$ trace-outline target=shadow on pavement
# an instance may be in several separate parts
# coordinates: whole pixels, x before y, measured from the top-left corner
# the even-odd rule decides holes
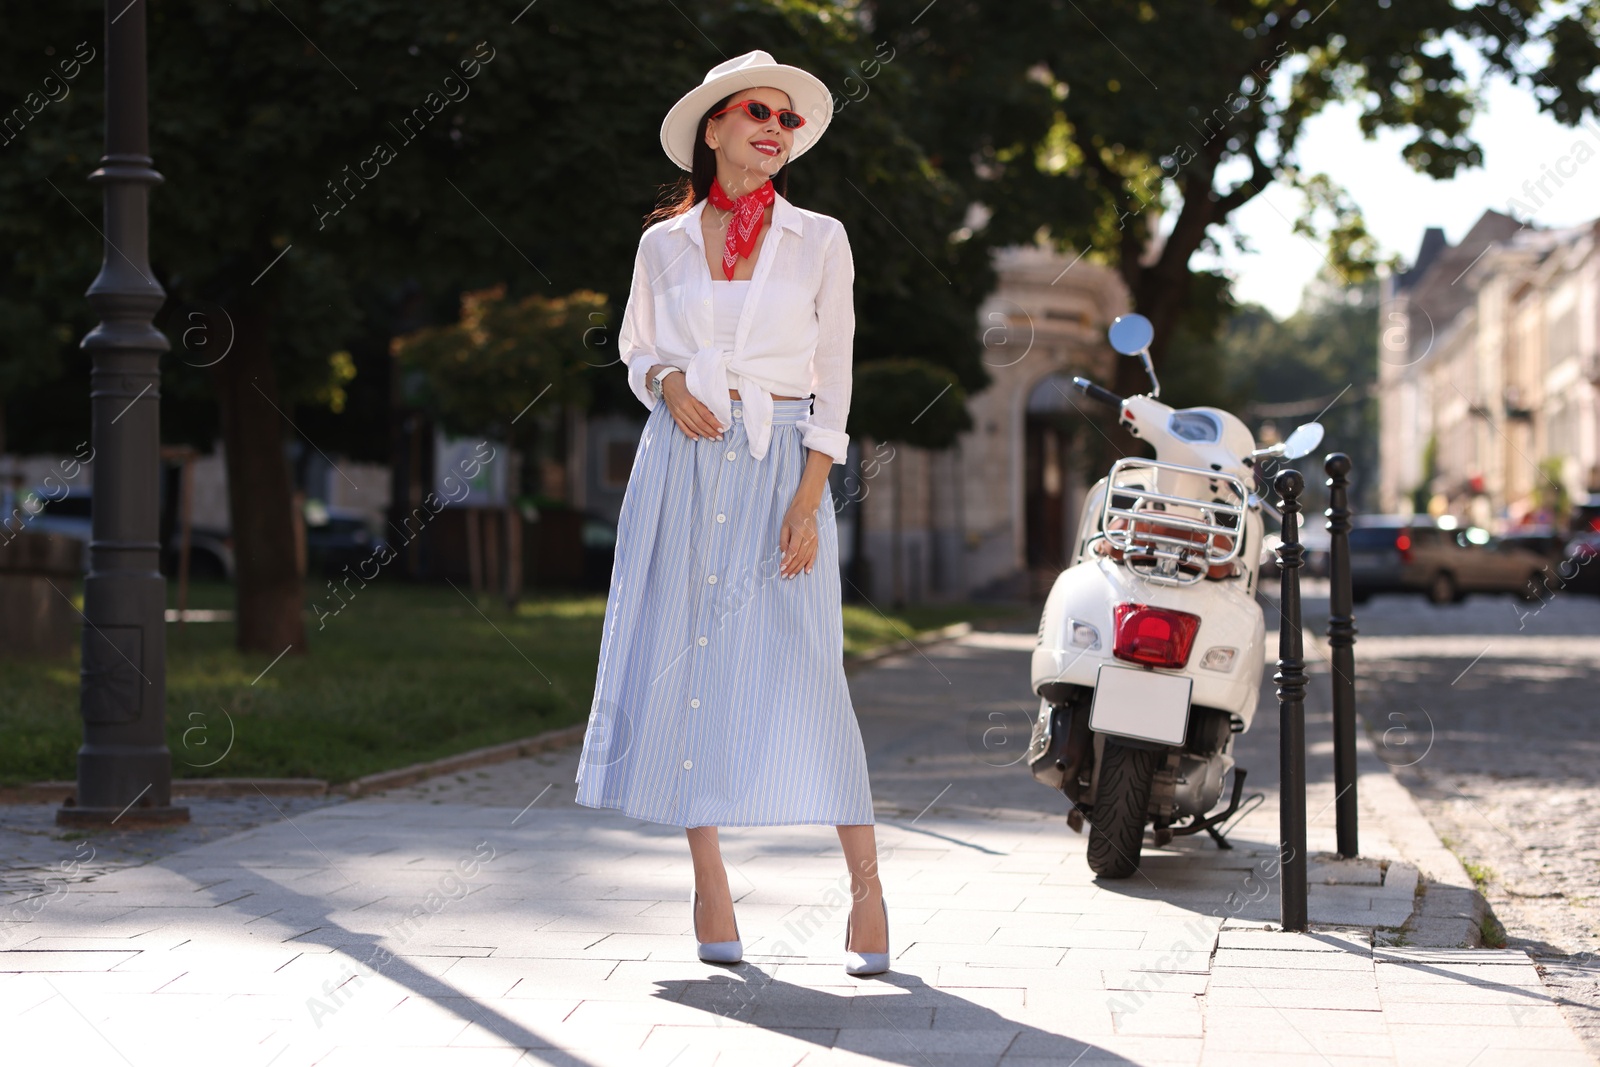
[[[929,985],[916,976],[892,971],[869,980],[905,990],[903,995],[848,996],[780,981],[750,963],[730,967],[728,975],[665,984],[661,996],[725,1019],[751,1024],[793,1038],[873,1057],[884,1062],[919,1067],[956,1052],[983,1058],[1005,1056],[1050,1058],[1064,1064],[1131,1064],[1137,1062],[1085,1041],[1022,1024],[995,1011]],[[853,1041],[839,1030],[854,1030],[861,1038]]]

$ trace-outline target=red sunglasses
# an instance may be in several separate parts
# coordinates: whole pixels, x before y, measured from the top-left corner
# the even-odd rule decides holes
[[[758,122],[765,122],[772,113],[769,106],[756,99],[746,99],[721,110],[712,115],[713,119],[733,110],[742,108],[753,119]],[[779,123],[786,129],[795,130],[804,125],[806,119],[797,112],[785,109],[778,112]]]

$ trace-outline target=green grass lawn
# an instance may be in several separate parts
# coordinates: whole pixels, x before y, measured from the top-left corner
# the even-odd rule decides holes
[[[975,622],[983,618],[997,618],[1016,614],[1016,608],[985,604],[955,603],[949,604],[909,605],[886,615],[871,606],[848,604],[843,606],[844,646],[846,655],[856,655],[884,645],[904,644],[906,638],[960,621]],[[879,607],[888,608],[880,602]]]
[[[234,648],[232,623],[167,624],[168,741],[176,777],[312,777],[337,782],[585,721],[589,710],[605,606],[605,595],[546,596],[522,602],[514,614],[488,596],[475,605],[449,587],[391,582],[359,590],[339,615],[307,621],[312,652],[306,655],[239,654]],[[81,732],[78,718],[79,656],[47,661],[0,661],[0,691],[7,699],[0,721],[0,785],[73,778]],[[845,648],[852,654],[960,620],[1005,613],[1005,609],[959,605],[913,606],[886,618],[871,607],[849,605],[844,608]],[[234,592],[225,584],[198,584],[190,590],[189,608],[231,608]],[[308,601],[327,602],[326,589],[308,585]]]

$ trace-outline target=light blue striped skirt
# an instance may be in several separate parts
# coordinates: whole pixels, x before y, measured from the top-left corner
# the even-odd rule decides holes
[[[577,804],[613,808],[641,820],[686,827],[875,823],[864,748],[842,664],[841,586],[833,495],[825,488],[817,522],[819,545],[813,569],[788,579],[779,575],[779,533],[808,456],[795,423],[809,412],[809,400],[774,400],[772,438],[765,458],[751,459],[740,400],[731,401],[734,417],[722,440],[692,440],[682,433],[663,402],[651,409],[622,503],[593,702],[577,777]]]

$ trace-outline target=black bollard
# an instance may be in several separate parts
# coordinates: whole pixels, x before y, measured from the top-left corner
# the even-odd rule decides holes
[[[1304,479],[1296,470],[1283,470],[1273,481],[1282,502],[1282,543],[1278,552],[1281,571],[1279,659],[1274,677],[1280,708],[1280,899],[1282,925],[1285,930],[1305,932],[1308,928],[1306,841],[1306,795],[1304,701],[1306,682],[1303,658],[1299,572],[1304,560],[1298,522]]]
[[[1335,452],[1325,458],[1329,499],[1326,527],[1330,534],[1329,563],[1330,599],[1328,631],[1332,670],[1332,701],[1337,827],[1337,851],[1342,858],[1353,858],[1359,855],[1356,749],[1356,702],[1353,647],[1356,632],[1353,615],[1353,594],[1349,550],[1351,514],[1348,504],[1348,475],[1352,466],[1349,456]]]

